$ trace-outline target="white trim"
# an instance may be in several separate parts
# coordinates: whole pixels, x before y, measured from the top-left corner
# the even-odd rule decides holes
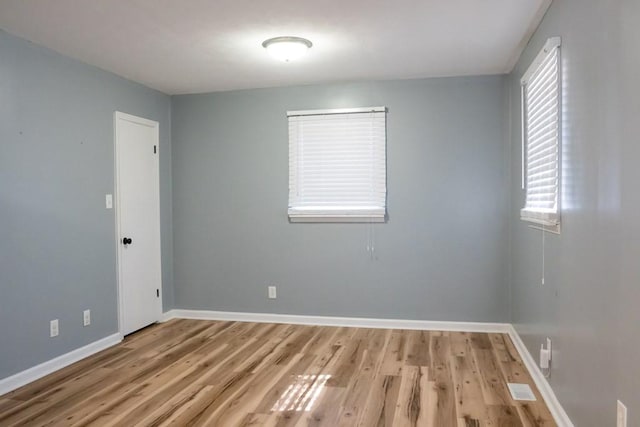
[[[537,224],[544,226],[556,226],[560,223],[559,219],[559,215],[556,213],[547,213],[534,211],[525,209],[521,209],[521,220]]]
[[[561,227],[560,223],[555,225],[528,225],[528,228],[537,230],[554,234],[559,235],[561,235]]]
[[[287,111],[287,117],[297,116],[318,115],[343,114],[359,113],[374,112],[386,112],[386,107],[382,106],[377,107],[348,108],[336,109],[329,109],[307,110]]]
[[[463,322],[394,319],[382,319],[350,317],[316,316],[264,313],[230,312],[218,311],[174,309],[164,313],[162,322],[177,318],[184,319],[213,320],[235,321],[265,323],[278,323],[308,325],[394,329],[453,331],[499,333],[508,333],[512,325],[505,323]]]
[[[534,59],[521,79],[521,85],[526,85],[528,81],[538,68],[541,63],[548,55],[552,50],[561,47],[561,37],[551,37],[546,41],[544,46]]]
[[[291,223],[307,223],[311,222],[316,223],[382,223],[386,222],[385,215],[378,216],[352,215],[333,215],[311,214],[293,214],[289,213],[288,216]]]
[[[115,111],[113,125],[114,151],[114,195],[115,207],[114,211],[115,231],[116,259],[116,267],[117,271],[116,278],[117,303],[118,325],[118,331],[122,336],[124,322],[123,321],[123,298],[121,272],[121,257],[120,238],[121,234],[120,217],[120,202],[118,186],[120,173],[119,169],[118,154],[118,122],[119,118],[130,119],[126,113]]]
[[[526,189],[526,175],[525,170],[526,166],[525,164],[526,148],[526,144],[525,142],[526,138],[525,121],[526,123],[525,104],[525,86],[521,84],[521,149],[521,189],[524,190]]]
[[[116,333],[77,349],[35,366],[6,378],[0,380],[0,395],[7,393],[52,373],[76,362],[122,342],[122,335]]]
[[[508,332],[510,337],[521,357],[527,369],[531,375],[546,404],[559,427],[575,427],[558,400],[551,386],[540,370],[532,355],[530,353],[513,325],[509,325]]]
[[[158,122],[140,117],[125,113],[118,111],[114,111],[114,119],[120,119],[128,121],[132,123],[139,124],[152,128],[158,128]]]

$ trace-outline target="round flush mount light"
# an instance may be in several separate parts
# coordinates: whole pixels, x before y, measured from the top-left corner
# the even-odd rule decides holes
[[[277,59],[287,62],[297,59],[306,53],[307,50],[312,47],[311,41],[300,37],[288,36],[282,36],[266,40],[261,44],[271,55]]]

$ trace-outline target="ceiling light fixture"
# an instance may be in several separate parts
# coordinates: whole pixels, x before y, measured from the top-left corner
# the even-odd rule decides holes
[[[287,62],[289,62],[298,58],[305,54],[308,49],[312,47],[311,41],[300,37],[286,36],[282,36],[266,40],[261,44],[271,55],[277,59]]]

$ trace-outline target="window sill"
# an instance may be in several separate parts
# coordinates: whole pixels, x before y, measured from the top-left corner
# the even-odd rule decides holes
[[[347,216],[325,215],[295,215],[289,214],[289,222],[294,223],[383,223],[386,221],[384,216]]]
[[[561,229],[560,224],[550,225],[536,225],[532,224],[527,226],[531,229],[532,229],[559,235],[561,234]]]
[[[528,227],[530,228],[556,234],[560,234],[560,221],[557,213],[550,213],[534,211],[530,211],[522,209],[521,212],[521,220],[523,221],[533,223]]]

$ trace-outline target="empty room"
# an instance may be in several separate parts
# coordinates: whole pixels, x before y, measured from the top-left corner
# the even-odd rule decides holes
[[[493,426],[640,427],[640,342],[640,190],[640,131],[640,2],[636,0],[488,0],[308,1],[0,0],[0,426],[366,426],[485,427]]]

